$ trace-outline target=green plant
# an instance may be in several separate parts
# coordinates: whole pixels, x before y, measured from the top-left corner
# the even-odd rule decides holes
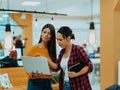
[[[61,73],[57,72],[51,75],[53,75],[52,82],[52,84],[55,84],[59,82],[59,78],[60,74]]]

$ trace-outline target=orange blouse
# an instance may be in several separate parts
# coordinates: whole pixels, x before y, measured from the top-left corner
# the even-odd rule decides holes
[[[48,49],[46,48],[42,48],[37,45],[36,45],[32,47],[28,53],[27,56],[37,57],[41,56],[45,57],[49,60],[51,60],[50,56],[49,55]],[[37,76],[33,77],[32,76],[31,74],[28,74],[30,79],[41,78],[52,78],[51,75],[42,75],[35,77]],[[50,70],[51,70],[51,69],[50,68]]]
[[[49,60],[51,60],[50,56],[49,55],[48,49],[46,48],[42,48],[37,45],[35,46],[33,46],[30,50],[27,55],[30,56],[36,57],[41,56],[45,57]]]

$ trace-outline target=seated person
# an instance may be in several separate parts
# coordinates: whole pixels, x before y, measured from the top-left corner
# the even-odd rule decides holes
[[[9,56],[4,57],[1,61],[5,62],[4,64],[3,62],[3,67],[18,67],[17,58],[17,51],[15,50],[12,51],[11,50]]]

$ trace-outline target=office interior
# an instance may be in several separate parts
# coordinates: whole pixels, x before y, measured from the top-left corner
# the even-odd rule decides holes
[[[10,23],[11,25],[11,32],[12,36],[22,35],[22,40],[26,40],[26,45],[23,51],[23,55],[26,55],[30,48],[38,42],[39,37],[42,27],[47,23],[51,23],[55,26],[56,30],[57,31],[61,26],[66,25],[71,27],[75,35],[75,39],[74,43],[79,45],[81,46],[85,43],[87,44],[88,54],[94,65],[94,67],[93,72],[89,74],[91,82],[91,83],[93,90],[104,90],[108,87],[115,84],[119,84],[118,66],[118,62],[120,57],[119,44],[120,46],[119,39],[119,28],[120,16],[119,18],[120,11],[119,13],[120,7],[120,0],[79,0],[71,1],[73,0],[67,1],[68,0],[58,1],[54,0],[50,1],[46,0],[41,1],[40,3],[45,3],[39,8],[38,8],[34,6],[27,6],[30,8],[25,9],[25,7],[24,6],[20,7],[12,8],[18,5],[17,3],[22,4],[23,0],[21,0],[21,2],[15,1],[16,3],[15,5],[12,5],[13,1],[9,0],[1,0],[1,4],[0,7],[1,9],[6,8],[6,12],[2,10],[0,12],[0,39],[1,43],[4,38],[6,32],[5,31],[5,27],[6,23]],[[7,73],[11,75],[10,77],[11,83],[12,81],[13,86],[20,86],[16,80],[16,78],[11,79],[12,76],[10,72],[11,71],[18,74],[18,73],[22,76],[24,70],[20,61],[20,57],[22,56],[20,50],[18,50],[18,62],[20,66],[21,67],[0,68],[1,72],[0,73],[2,74],[6,72]],[[94,23],[95,29],[94,29],[96,36],[96,44],[92,45],[88,43],[88,38],[90,30],[89,28],[90,26],[90,22],[93,21]],[[24,12],[15,11],[19,13],[12,12],[13,9],[22,11],[27,10]],[[41,13],[40,14],[33,12],[27,13],[27,11],[36,11],[35,10]],[[57,55],[58,53],[61,48],[57,45]],[[5,19],[3,20],[1,19],[6,13],[8,16],[3,18]],[[21,85],[26,85],[26,83],[27,82],[21,82]],[[5,56],[0,55],[0,59],[1,59]],[[6,1],[6,5],[2,4]],[[16,71],[16,70],[20,70],[20,72],[17,72]],[[26,81],[26,78],[27,77],[22,78],[25,79],[24,81]],[[6,56],[9,53],[5,53]],[[12,11],[7,11],[9,9]],[[40,1],[38,0],[33,0],[36,1]],[[65,14],[66,15],[61,15],[61,14]],[[57,2],[57,4],[53,4]],[[1,51],[3,50],[1,47]],[[61,8],[59,7],[62,6]],[[55,14],[57,13],[58,15]]]

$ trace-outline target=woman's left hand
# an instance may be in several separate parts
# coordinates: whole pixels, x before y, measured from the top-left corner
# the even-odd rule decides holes
[[[78,74],[77,73],[72,71],[73,72],[68,72],[70,78],[73,78],[78,76]]]
[[[44,73],[38,73],[38,71],[34,72],[36,73],[32,72],[32,76],[35,77],[42,75]]]

